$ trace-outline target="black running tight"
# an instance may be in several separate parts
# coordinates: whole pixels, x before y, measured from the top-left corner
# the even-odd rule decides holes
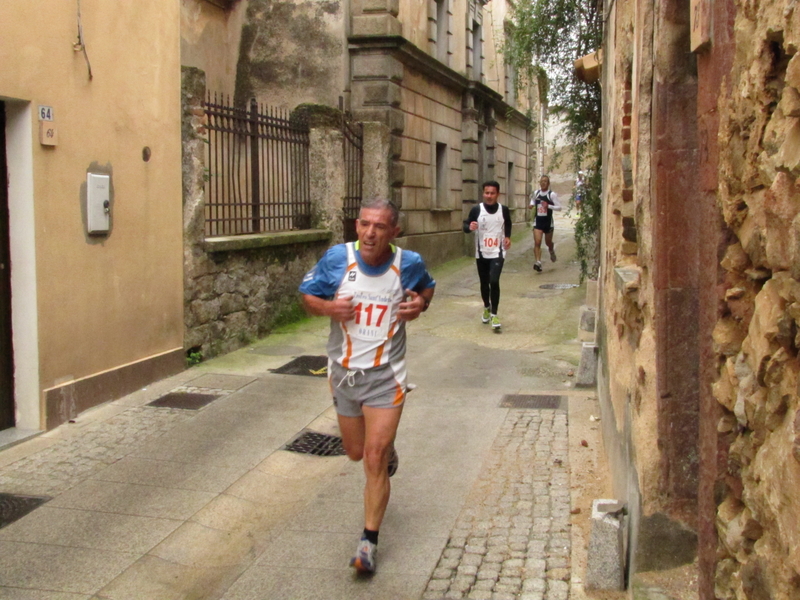
[[[504,262],[504,258],[497,258],[491,259],[481,258],[477,258],[476,261],[478,273],[480,281],[480,291],[484,306],[491,306],[491,314],[496,315],[498,310],[500,295],[500,287],[499,282]]]

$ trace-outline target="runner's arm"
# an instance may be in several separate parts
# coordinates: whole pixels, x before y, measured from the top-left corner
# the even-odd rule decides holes
[[[469,233],[473,230],[469,227],[472,222],[477,223],[480,212],[480,205],[475,205],[471,210],[469,214],[467,219],[463,221],[463,233]]]
[[[338,297],[330,300],[309,294],[303,294],[302,299],[304,307],[308,313],[314,316],[326,316],[338,322],[344,323],[351,320],[355,317],[355,313],[351,299]]]
[[[562,210],[562,205],[560,204],[558,196],[556,192],[552,192],[550,196],[549,204],[549,208],[552,210],[558,211]]]

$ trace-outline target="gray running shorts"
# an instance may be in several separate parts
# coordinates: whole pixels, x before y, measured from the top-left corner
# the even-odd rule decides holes
[[[390,365],[367,369],[348,370],[335,362],[329,360],[328,371],[328,377],[335,407],[338,414],[349,417],[358,417],[363,416],[362,405],[377,408],[390,408],[402,406],[405,399],[405,382],[398,381],[393,370]]]

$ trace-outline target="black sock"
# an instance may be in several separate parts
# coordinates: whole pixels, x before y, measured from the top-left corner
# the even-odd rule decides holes
[[[379,532],[371,530],[365,528],[363,531],[363,538],[368,540],[370,542],[377,545],[378,541]]]

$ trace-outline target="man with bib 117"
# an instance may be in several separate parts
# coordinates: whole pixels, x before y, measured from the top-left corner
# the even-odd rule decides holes
[[[390,492],[389,477],[394,474],[398,462],[394,441],[407,391],[405,358],[406,344],[405,323],[415,319],[428,308],[434,294],[435,283],[419,254],[397,247],[391,243],[399,233],[397,207],[386,199],[363,202],[356,224],[358,242],[337,245],[329,249],[313,269],[307,273],[300,287],[305,308],[310,314],[331,317],[331,328],[328,341],[328,375],[344,447],[350,460],[363,461],[366,478],[364,497],[365,528],[351,565],[361,572],[374,573],[379,528],[388,503]]]

